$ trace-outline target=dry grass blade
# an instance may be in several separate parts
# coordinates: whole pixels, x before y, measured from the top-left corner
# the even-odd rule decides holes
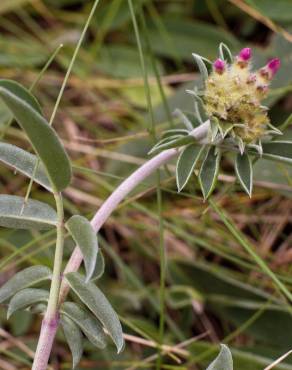
[[[34,357],[34,352],[25,344],[20,340],[14,337],[4,329],[0,328],[0,336],[6,339],[15,346],[17,347],[25,353],[31,358],[33,359]]]
[[[270,19],[266,17],[254,8],[245,3],[244,1],[240,0],[229,0],[232,4],[236,6],[245,12],[258,21],[262,23],[272,30],[273,32],[282,34],[282,35],[287,41],[292,42],[292,34],[287,31],[280,26],[276,24]]]
[[[263,370],[270,370],[274,368],[275,366],[279,364],[292,353],[292,350],[290,350],[275,361],[270,365]]]

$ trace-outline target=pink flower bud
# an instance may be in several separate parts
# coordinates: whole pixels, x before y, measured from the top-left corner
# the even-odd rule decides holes
[[[213,65],[214,69],[217,73],[222,74],[224,72],[226,64],[225,63],[222,59],[217,59],[214,63]]]
[[[250,48],[243,48],[238,55],[238,59],[241,61],[248,62],[246,61],[250,60],[252,53]]]
[[[280,60],[277,58],[273,58],[275,59],[270,60],[267,65],[260,70],[261,75],[269,80],[273,78],[273,77],[276,73],[280,67]]]
[[[277,72],[280,67],[281,63],[279,59],[277,58],[273,58],[275,59],[270,60],[267,65],[267,67],[271,73],[272,75],[273,76],[274,76],[276,72]]]

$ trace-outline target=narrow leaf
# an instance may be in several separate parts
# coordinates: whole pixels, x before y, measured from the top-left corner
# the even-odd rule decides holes
[[[48,291],[43,289],[27,288],[20,291],[14,295],[9,304],[7,314],[7,319],[15,312],[18,310],[24,309],[39,302],[45,302],[47,301],[49,297],[49,293]]]
[[[41,108],[39,103],[35,97],[24,87],[20,84],[15,81],[11,80],[4,79],[0,79],[0,87],[2,87],[10,91],[15,95],[19,97],[20,99],[24,101],[40,114],[42,114]]]
[[[245,152],[243,155],[239,154],[236,156],[235,165],[235,171],[238,179],[241,185],[247,194],[251,197],[252,193],[253,181],[253,172],[252,163],[250,157]]]
[[[183,136],[188,135],[189,131],[185,129],[172,129],[168,130],[164,132],[163,131],[162,138],[167,138],[172,136],[177,135]]]
[[[196,141],[196,140],[193,135],[190,135],[175,139],[159,146],[153,148],[149,153],[150,154],[154,154],[160,151],[164,150],[178,147],[183,146]]]
[[[37,161],[37,157],[34,155],[16,146],[10,144],[4,143],[0,143],[0,161],[10,166],[16,170],[27,176],[31,178],[33,174]],[[47,190],[52,191],[51,185],[44,168],[41,162],[38,167],[37,171],[34,177],[34,181],[46,188]]]
[[[209,366],[207,369],[208,370],[233,370],[233,362],[232,355],[229,349],[226,345],[222,344],[221,345],[221,349],[219,354],[216,358]]]
[[[191,144],[185,148],[180,155],[177,162],[176,171],[176,179],[178,191],[179,192],[185,187],[190,178],[199,159],[202,152],[203,147],[195,144]]]
[[[193,130],[193,126],[192,123],[184,113],[179,109],[175,109],[174,113],[173,114],[181,120],[181,121],[185,126],[188,131],[192,131]]]
[[[210,128],[211,140],[213,143],[216,139],[217,135],[219,131],[219,127],[218,122],[217,122],[213,119],[211,120],[210,121]]]
[[[215,151],[215,147],[211,147],[208,151],[204,160],[201,167],[199,174],[199,181],[202,191],[205,200],[210,196],[215,187],[218,175],[219,170],[220,158],[220,152],[216,155]]]
[[[98,251],[98,243],[96,234],[91,225],[89,221],[85,218],[79,215],[75,215],[70,218],[66,224],[66,227],[70,233],[76,243],[82,252],[86,271],[86,282],[88,282],[92,276],[95,268],[97,255]]]
[[[203,101],[201,97],[196,90],[191,90],[187,89],[186,92],[194,97],[196,102],[200,104],[203,104]]]
[[[82,334],[79,328],[70,318],[65,315],[62,315],[61,320],[61,324],[64,334],[72,355],[72,367],[73,369],[77,366],[81,359],[83,351],[83,339]]]
[[[42,230],[43,229],[48,229],[57,225],[57,215],[54,209],[48,205],[39,201],[35,200],[28,200],[25,204],[23,209],[24,201],[25,201],[23,197],[14,196],[10,195],[0,195],[0,226],[11,228],[32,229],[30,228]]]
[[[91,280],[94,281],[100,278],[103,274],[105,270],[105,261],[102,252],[99,250],[97,257],[97,259],[95,269]]]
[[[158,141],[151,149],[148,153],[149,154],[158,150],[159,150],[160,147],[166,144],[171,143],[178,139],[184,137],[181,135],[171,135],[173,136],[168,136]]]
[[[14,90],[6,87],[0,86],[0,96],[12,113],[19,124],[25,131],[29,138],[34,149],[42,161],[52,184],[56,191],[61,191],[67,187],[71,180],[71,165],[67,154],[56,133],[49,125],[42,115],[24,100],[22,98],[19,93],[16,95]]]
[[[271,132],[275,134],[276,135],[283,135],[283,132],[269,122],[268,124],[267,122],[268,127],[271,128]]]
[[[227,45],[221,42],[219,46],[219,56],[221,59],[226,61],[231,64],[234,60],[233,56],[230,50]]]
[[[34,266],[25,269],[17,273],[0,288],[0,303],[4,302],[9,298],[14,295],[21,290],[34,285],[43,281],[51,279],[52,272],[48,267],[42,266]]]
[[[222,138],[225,138],[227,135],[233,128],[234,127],[232,123],[229,123],[225,122],[224,124],[220,124],[220,123],[217,119],[218,125],[218,127],[221,134]]]
[[[270,141],[272,142],[262,144],[263,150],[263,156],[264,158],[282,162],[289,164],[292,164],[292,141]]]
[[[95,346],[102,349],[106,347],[106,336],[101,326],[96,318],[90,313],[82,308],[78,305],[72,302],[65,302],[62,306],[60,310],[62,314],[70,318],[75,324],[79,326],[79,327],[89,340]]]
[[[242,156],[245,150],[245,143],[242,139],[241,137],[236,137],[236,141],[238,146],[239,151]]]
[[[101,322],[106,329],[116,345],[118,353],[123,349],[124,343],[122,328],[118,317],[116,313],[102,292],[91,282],[86,284],[83,277],[77,273],[70,273],[66,275],[67,281],[72,289],[78,296],[81,300],[93,313]]]
[[[194,128],[195,128],[201,125],[201,121],[199,121],[199,120],[196,113],[192,111],[191,113],[187,112],[184,113],[185,115],[191,123],[193,127]],[[199,104],[195,101],[194,103],[198,105]],[[189,130],[188,133],[189,135]]]
[[[34,314],[44,314],[47,308],[47,305],[43,303],[40,303],[33,305],[29,307],[28,311]]]
[[[192,54],[195,59],[196,62],[200,72],[204,80],[207,80],[208,78],[208,72],[207,68],[203,59],[200,55],[194,53]]]

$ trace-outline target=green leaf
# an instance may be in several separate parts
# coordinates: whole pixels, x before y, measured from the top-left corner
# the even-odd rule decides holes
[[[78,296],[81,300],[93,313],[101,322],[106,329],[116,345],[118,353],[123,349],[124,343],[122,328],[118,317],[116,313],[102,292],[91,282],[86,284],[82,276],[78,273],[70,273],[66,275],[67,281],[72,289]]]
[[[176,179],[178,191],[179,192],[185,187],[190,178],[199,159],[203,149],[203,147],[195,144],[190,144],[183,150],[178,159],[176,169]]]
[[[220,153],[215,152],[216,148],[215,147],[211,147],[208,151],[204,160],[201,167],[199,174],[199,181],[203,195],[205,200],[210,196],[215,187],[217,180],[219,170],[220,158]]]
[[[37,157],[34,155],[16,146],[10,144],[4,143],[0,143],[0,161],[14,168],[14,169],[31,178],[34,172],[34,169],[37,162]],[[51,185],[44,168],[42,163],[39,163],[38,168],[34,177],[34,181],[46,188],[47,190],[52,191]]]
[[[82,334],[79,328],[74,322],[74,321],[65,315],[61,315],[61,324],[64,334],[72,355],[72,368],[74,369],[80,361],[83,351],[83,339]]]
[[[106,347],[106,336],[101,326],[96,318],[90,313],[82,308],[78,305],[72,302],[66,302],[61,306],[60,312],[68,317],[78,325],[82,331],[92,344],[97,347],[102,349]]]
[[[7,316],[7,320],[15,311],[20,310],[26,308],[39,302],[46,302],[49,298],[49,293],[47,290],[41,289],[32,288],[28,288],[20,291],[15,294],[11,300],[8,307]]]
[[[14,295],[21,290],[41,282],[47,280],[51,279],[52,272],[48,267],[42,266],[34,266],[25,269],[17,273],[0,288],[0,303],[5,301],[9,298]]]
[[[148,154],[155,154],[160,151],[164,150],[178,147],[186,145],[195,141],[197,140],[192,135],[188,135],[183,137],[177,138],[166,143],[158,146],[156,146],[153,148],[151,150]]]
[[[48,205],[39,201],[35,200],[29,200],[25,203],[24,197],[15,196],[11,195],[0,195],[0,226],[11,228],[28,229],[48,229],[57,225],[57,215],[54,209]],[[23,209],[24,203],[25,205]]]
[[[171,129],[169,130],[168,130],[164,132],[163,133],[162,137],[163,139],[166,138],[176,135],[177,136],[183,136],[188,135],[189,131],[186,129]]]
[[[159,149],[160,147],[173,142],[178,139],[183,137],[185,136],[179,135],[171,135],[173,136],[169,136],[162,139],[155,144],[149,152],[148,154],[151,154],[152,152],[159,151]]]
[[[46,312],[47,306],[47,305],[43,303],[39,303],[34,305],[33,305],[28,308],[29,312],[33,313],[34,314],[44,314]]]
[[[208,366],[207,370],[233,370],[233,362],[232,355],[229,349],[226,345],[222,344],[221,345],[221,349],[219,354],[213,362]]]
[[[232,123],[225,122],[224,124],[223,124],[218,121],[217,120],[218,124],[218,128],[221,134],[222,138],[225,138],[227,135],[233,128],[234,127]],[[217,121],[215,120],[214,120],[215,122]]]
[[[96,234],[91,225],[89,221],[84,217],[77,215],[70,218],[66,224],[66,227],[70,233],[76,243],[82,252],[86,271],[86,282],[88,282],[91,278],[95,268],[97,255],[98,251],[98,243]]]
[[[11,80],[4,79],[0,79],[0,86],[9,91],[20,98],[20,99],[24,101],[40,114],[42,114],[41,106],[40,105],[36,98],[24,87],[20,84],[15,81]]]
[[[247,194],[251,197],[252,193],[253,181],[253,172],[252,163],[250,158],[247,153],[243,153],[242,156],[239,152],[236,157],[235,164],[235,171],[238,179],[241,185]]]
[[[267,159],[278,161],[290,164],[292,164],[292,141],[270,141],[272,142],[262,144],[263,150],[263,157]]]
[[[178,117],[185,126],[188,131],[192,131],[193,130],[193,126],[192,123],[186,115],[179,109],[175,109],[174,114],[174,115]]]
[[[101,253],[100,249],[97,255],[97,259],[95,269],[91,280],[94,281],[100,278],[103,274],[105,270],[105,261],[102,252]]]
[[[225,44],[221,42],[219,46],[219,57],[223,60],[227,61],[227,63],[233,63],[234,59],[232,54],[228,46]]]
[[[207,68],[203,59],[200,55],[193,53],[192,52],[193,57],[194,57],[198,67],[201,75],[204,80],[207,80],[208,78],[208,72]]]
[[[214,142],[216,138],[219,131],[219,129],[218,120],[216,119],[211,119],[210,122],[210,131],[211,141]],[[222,130],[221,133],[222,137],[223,136],[222,134]]]
[[[29,105],[26,100],[23,100],[20,94],[16,95],[13,89],[7,89],[6,87],[0,86],[0,96],[13,114],[18,123],[25,131],[29,138],[34,149],[42,161],[52,184],[56,191],[61,191],[67,187],[71,180],[71,165],[67,154],[56,133],[49,125],[43,116]]]

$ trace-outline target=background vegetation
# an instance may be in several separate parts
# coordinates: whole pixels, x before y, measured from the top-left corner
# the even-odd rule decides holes
[[[255,169],[256,185],[252,200],[241,192],[232,175],[230,164],[226,159],[217,190],[211,202],[203,203],[195,177],[183,193],[177,195],[172,164],[161,171],[161,181],[156,195],[157,176],[150,178],[116,211],[98,237],[106,262],[106,270],[99,283],[121,317],[127,342],[126,350],[118,357],[113,346],[101,351],[86,343],[86,354],[77,369],[203,369],[218,352],[218,342],[230,344],[236,370],[261,370],[292,348],[292,330],[291,307],[270,278],[266,276],[248,250],[253,250],[268,264],[275,275],[291,290],[292,233],[291,193],[292,173],[290,167],[262,162]],[[289,128],[292,83],[292,4],[291,0],[133,0],[135,16],[140,34],[151,96],[151,110],[145,95],[145,77],[142,73],[131,13],[126,0],[101,0],[65,91],[54,125],[74,162],[74,180],[65,193],[67,217],[77,212],[90,217],[119,182],[145,161],[154,137],[167,127],[176,124],[171,114],[177,106],[186,111],[193,111],[192,98],[185,94],[186,89],[194,86],[199,77],[191,53],[195,52],[209,58],[216,58],[219,42],[224,41],[235,53],[243,46],[253,47],[255,67],[262,66],[270,57],[280,57],[282,66],[273,84],[268,101],[272,123],[279,127],[286,121],[284,138],[292,138]],[[13,78],[29,87],[40,77],[34,89],[44,108],[45,115],[49,117],[92,2],[84,0],[1,0],[0,5],[0,78]],[[0,229],[0,284],[22,267],[35,264],[53,265],[54,231],[42,233]],[[0,368],[6,370],[29,369],[41,321],[28,313],[16,313],[7,323],[4,307],[0,307]],[[25,195],[28,184],[28,180],[1,165],[0,176],[1,193]],[[16,125],[8,126],[9,114],[0,102],[0,137],[30,150],[27,140]],[[71,365],[70,353],[60,331],[52,359],[53,369],[69,369]],[[34,184],[31,197],[53,204],[53,200]],[[160,271],[163,264],[162,245],[166,253],[166,289],[161,291]],[[60,43],[64,44],[47,71],[40,76],[40,71]],[[274,368],[292,370],[292,360],[288,357]],[[74,247],[68,239],[65,250],[65,261]],[[161,341],[166,345],[162,357],[156,347]],[[151,126],[150,110],[153,114],[155,125]],[[165,331],[162,324],[165,317]]]

